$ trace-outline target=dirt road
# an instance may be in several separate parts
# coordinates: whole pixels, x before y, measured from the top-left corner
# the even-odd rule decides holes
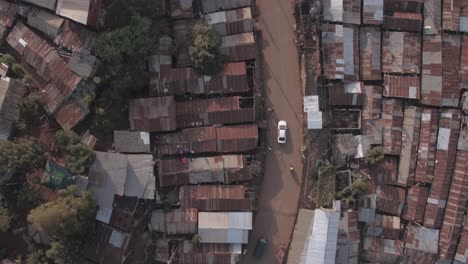
[[[251,234],[248,249],[248,254],[242,263],[266,263],[271,264],[282,263],[292,232],[296,215],[301,187],[302,171],[301,147],[303,143],[302,104],[303,96],[301,87],[298,54],[294,41],[293,31],[294,23],[292,0],[257,0],[260,15],[259,24],[261,32],[260,45],[262,61],[263,84],[265,84],[266,108],[274,108],[273,112],[267,112],[268,128],[267,141],[272,150],[267,152],[266,169],[257,206],[257,212],[253,230]],[[255,260],[252,256],[256,242],[262,236],[270,242],[261,260]],[[277,143],[277,123],[280,119],[288,122],[287,143],[282,145]],[[294,166],[294,172],[290,173],[290,165]]]

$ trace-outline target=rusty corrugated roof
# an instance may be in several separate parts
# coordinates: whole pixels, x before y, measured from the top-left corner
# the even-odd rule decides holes
[[[419,77],[415,76],[397,76],[385,74],[384,79],[384,88],[383,95],[387,97],[393,97],[411,99],[420,99],[420,84]]]
[[[68,101],[64,102],[58,111],[54,115],[55,118],[60,125],[64,129],[71,129],[82,120],[83,120],[90,110],[84,108],[71,97]]]
[[[245,7],[237,9],[206,14],[204,17],[205,21],[212,26],[215,31],[221,36],[237,34],[248,32],[253,32],[254,22],[252,18],[251,9],[250,7]]]
[[[132,130],[151,132],[160,131],[171,131],[176,129],[176,104],[172,96],[167,96],[163,97],[143,98],[135,99],[131,99],[129,105],[129,114],[130,126]]]
[[[449,194],[449,190],[455,165],[460,123],[460,113],[456,110],[443,110],[440,117],[436,153],[436,158],[434,174],[434,179],[432,183],[424,218],[424,225],[433,228],[440,228],[442,224],[443,216],[447,200]]]
[[[379,237],[387,239],[398,239],[400,235],[401,227],[400,218],[397,216],[393,216],[378,214],[376,214],[374,221],[366,224],[365,229],[365,235],[370,236]]]
[[[415,175],[417,152],[419,141],[422,112],[422,109],[418,107],[412,106],[406,106],[404,113],[404,119],[402,135],[402,146],[399,163],[398,176],[398,184],[403,186],[407,186],[415,182]]]
[[[468,81],[468,35],[463,35],[461,52],[460,63],[460,73],[462,81]]]
[[[409,188],[405,206],[402,214],[402,218],[409,221],[414,221],[418,223],[422,223],[424,216],[425,209],[427,200],[429,193],[429,187],[414,185]]]
[[[424,35],[423,38],[422,70],[421,87],[421,103],[428,105],[441,106],[442,102],[442,39],[441,35]]]
[[[440,247],[439,257],[443,260],[453,260],[455,256],[458,240],[461,234],[465,215],[465,210],[468,199],[468,151],[458,151],[456,159],[455,168],[448,197],[446,209],[444,215],[442,226],[440,230],[439,249]]]
[[[367,172],[377,184],[397,184],[398,168],[398,158],[391,156],[385,156],[382,160],[373,165],[369,166]]]
[[[255,111],[253,102],[254,98],[244,98],[236,96],[234,97],[227,97],[208,99],[204,99],[181,102],[176,102],[176,113],[177,127],[180,128],[218,124],[230,124],[251,122],[255,122]],[[250,101],[253,103],[244,103]]]
[[[193,245],[192,241],[184,240],[179,240],[177,245],[179,249],[179,253],[175,257],[176,263],[183,264],[196,264],[217,263],[224,264],[233,263],[237,263],[240,259],[242,249],[240,245],[231,244],[209,243],[201,243],[195,246]]]
[[[458,106],[460,94],[461,82],[459,71],[460,67],[460,56],[461,52],[460,48],[461,36],[456,34],[443,33],[443,37],[442,60],[443,70],[442,74],[443,78],[442,85],[443,89],[442,94],[442,106]]]
[[[180,187],[179,195],[179,199],[181,203],[181,208],[196,208],[202,211],[248,211],[252,210],[252,201],[245,197],[245,188],[241,185],[186,185]]]
[[[405,240],[405,246],[403,259],[403,263],[417,263],[421,264],[430,263],[434,263],[437,257],[438,247],[437,243],[439,236],[439,230],[427,228],[419,226],[412,225],[408,225]]]
[[[82,49],[91,50],[94,43],[96,37],[96,33],[88,29],[84,26],[69,20],[65,20],[62,26],[61,30],[55,39],[54,43],[60,46],[65,47],[70,50],[74,51]]]
[[[361,82],[353,82],[351,83],[337,83],[333,85],[329,88],[329,105],[334,106],[358,106],[363,105],[363,92],[364,84]]]
[[[175,42],[178,43],[177,53],[175,54],[176,60],[176,67],[185,67],[190,66],[189,51],[189,47],[191,42],[192,36],[193,26],[200,20],[194,19],[183,19],[179,20],[173,21],[172,26],[174,37]]]
[[[419,13],[421,12],[424,1],[425,0],[385,0],[384,3],[384,10],[386,13],[389,12],[406,12]]]
[[[248,151],[256,148],[257,146],[259,137],[258,132],[258,127],[255,123],[255,125],[247,125],[218,127],[216,127],[217,143],[217,152],[239,152]]]
[[[434,175],[435,158],[438,126],[439,112],[434,109],[423,109],[421,120],[419,143],[417,154],[417,163],[415,173],[415,180],[419,182],[431,183],[433,179]]]
[[[393,11],[392,15],[384,15],[384,28],[394,30],[407,31],[420,32],[422,29],[423,19],[421,14],[419,13],[394,12]]]
[[[455,260],[465,263],[468,261],[468,218],[465,218],[464,224],[463,227],[463,231],[461,234],[460,240],[459,240],[455,257]]]
[[[152,212],[151,221],[151,227],[153,231],[160,232],[170,235],[190,234],[194,234],[197,232],[198,216],[198,210],[193,208],[188,209],[176,209],[166,212],[162,210],[157,210]]]
[[[380,28],[374,27],[361,27],[360,30],[360,76],[362,80],[381,80],[382,67],[381,62],[381,32]]]
[[[392,73],[406,73],[419,74],[421,66],[421,41],[420,34],[407,32],[403,32],[383,31],[382,50],[382,62],[383,72]]]
[[[402,101],[394,99],[382,99],[382,119],[384,123],[383,148],[384,146],[383,153],[388,154],[398,155],[401,153],[402,139],[403,120],[404,120],[403,110],[403,106]]]
[[[364,252],[363,259],[369,262],[373,263],[388,264],[399,263],[403,254],[403,242],[398,240],[394,240],[375,237],[364,236],[363,248]]]
[[[232,62],[241,61],[251,60],[256,58],[257,54],[257,46],[255,42],[255,37],[252,31],[240,34],[230,35],[222,37],[222,43],[220,49],[221,54],[225,56],[226,61]]]
[[[364,99],[362,113],[362,119],[365,120],[376,119],[380,119],[381,115],[382,107],[382,97],[383,89],[381,86],[373,85],[365,85],[364,88]]]
[[[363,24],[377,25],[381,25],[383,22],[383,13],[384,15],[383,6],[383,1],[379,0],[364,0],[362,9]]]

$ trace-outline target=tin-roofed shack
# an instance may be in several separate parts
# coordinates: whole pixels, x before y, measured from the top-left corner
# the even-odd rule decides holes
[[[0,44],[3,44],[3,40],[4,41],[8,31],[13,25],[14,22],[17,16],[18,6],[15,4],[1,0],[0,3]]]
[[[387,214],[399,216],[401,214],[405,201],[405,189],[393,186],[387,185],[378,185],[374,188],[370,188],[369,194],[363,196],[359,201],[359,207],[363,208],[367,208],[374,209],[380,212]]]
[[[384,158],[376,163],[371,165],[365,170],[372,178],[377,184],[385,184],[396,185],[398,176],[398,158],[391,156],[385,156]]]
[[[425,0],[424,3],[424,34],[438,34],[442,27],[441,23],[442,19],[440,10],[442,10],[442,0]]]
[[[448,197],[447,204],[440,233],[439,247],[440,249],[439,256],[441,260],[454,260],[459,238],[461,233],[465,215],[465,208],[468,201],[468,151],[458,151],[456,159],[455,168],[451,185]]]
[[[403,259],[403,263],[432,263],[436,260],[438,251],[438,247],[437,243],[439,236],[439,230],[427,228],[419,226],[412,225],[408,225],[405,240],[405,245]]]
[[[417,154],[417,163],[415,173],[415,181],[420,182],[431,183],[434,177],[434,171],[436,151],[437,137],[439,114],[438,110],[432,109],[424,109],[422,113],[421,120],[420,130],[419,143]]]
[[[400,218],[397,216],[392,216],[386,215],[376,214],[373,220],[366,223],[364,230],[364,234],[367,236],[378,237],[389,239],[395,239],[395,240],[399,238],[402,226],[400,222]]]
[[[228,183],[236,181],[248,181],[252,179],[252,175],[248,168],[245,156],[241,155],[226,155],[222,156],[197,158],[178,158],[161,160],[158,166],[159,186],[164,187],[176,185],[207,183]]]
[[[251,0],[220,0],[222,1],[216,0],[201,0],[202,4],[203,12],[204,14],[209,13],[226,10],[234,9],[238,8],[251,6]]]
[[[328,24],[324,24],[322,28],[322,45],[323,65],[325,77],[331,80],[338,79],[357,80],[359,77],[359,31],[357,27],[346,25]]]
[[[338,235],[337,248],[335,263],[340,263],[357,264],[359,255],[359,232],[357,219],[358,217],[358,212],[349,210],[341,213],[340,224]]]
[[[443,110],[439,120],[439,128],[436,151],[436,160],[434,174],[434,179],[432,183],[424,218],[424,225],[433,228],[440,228],[442,225],[443,215],[446,205],[450,187],[452,180],[452,176],[455,165],[458,140],[460,124],[460,113],[456,110]]]
[[[90,26],[96,28],[99,26],[99,16],[101,5],[101,0],[82,0],[78,1],[72,0],[57,0],[56,14],[65,17],[82,24]]]
[[[420,127],[421,125],[422,109],[418,107],[412,106],[405,106],[404,119],[402,134],[402,147],[400,157],[398,173],[398,183],[403,186],[407,186],[415,182],[415,178],[416,161],[417,155],[417,150],[419,145]]]
[[[359,109],[332,109],[332,118],[330,121],[330,128],[333,130],[360,130],[361,126],[361,110]]]
[[[381,80],[382,67],[381,62],[381,32],[380,28],[374,27],[360,27],[360,74],[361,80]]]
[[[162,210],[157,210],[152,212],[151,221],[151,230],[157,232],[161,232],[170,235],[193,234],[197,233],[198,213],[198,209],[176,209],[166,212]]]
[[[363,90],[364,84],[361,82],[352,82],[350,83],[338,83],[334,85],[329,88],[329,106],[361,106],[363,103]]]
[[[252,210],[252,199],[246,198],[245,187],[241,185],[185,185],[180,187],[179,198],[181,208],[196,208],[201,211],[248,211]]]
[[[204,18],[207,23],[210,24],[217,33],[222,36],[229,35],[244,33],[253,31],[254,22],[252,18],[251,9],[250,7],[243,8],[206,14]]]
[[[442,87],[443,87],[442,98],[442,106],[451,106],[455,107],[458,106],[460,94],[461,82],[459,71],[460,67],[460,56],[461,52],[460,46],[461,40],[461,36],[456,34],[443,33],[443,37],[442,60],[443,70],[442,74],[443,78]]]
[[[172,96],[167,96],[163,97],[145,98],[135,99],[131,99],[129,105],[129,114],[130,126],[132,130],[136,130],[148,132],[171,131],[176,129],[176,104]]]
[[[150,144],[150,136],[148,132],[128,131],[114,131],[114,143],[116,152],[131,153],[151,153]]]
[[[26,86],[20,80],[1,77],[0,82],[0,140],[8,140],[14,128],[14,124],[17,118],[17,114],[16,105],[20,102],[22,97],[26,94],[27,90]]]
[[[254,124],[252,125],[243,125],[235,126],[215,127],[211,126],[207,127],[203,127],[183,129],[179,132],[175,133],[162,135],[158,136],[156,145],[157,153],[160,155],[172,155],[177,154],[181,155],[191,153],[222,152],[241,152],[253,150],[257,147],[258,141],[258,126]]]
[[[57,36],[65,19],[38,8],[33,8],[28,12],[27,21],[28,25],[40,31],[50,38],[48,39],[54,40]]]
[[[367,120],[363,122],[363,135],[364,135],[368,138],[369,144],[374,145],[382,145],[383,143],[383,134],[384,128],[382,119],[376,119],[374,120]]]
[[[74,51],[82,49],[87,50],[91,50],[96,36],[95,32],[89,30],[84,26],[69,20],[65,20],[62,26],[62,29],[54,41],[55,44],[68,49]]]
[[[183,19],[179,20],[173,21],[172,26],[172,31],[174,35],[174,39],[175,43],[178,43],[177,51],[175,56],[176,58],[176,64],[175,62],[176,67],[186,67],[190,66],[189,51],[189,47],[191,42],[193,30],[194,25],[199,21],[196,19]]]
[[[254,98],[245,98],[236,96],[234,97],[227,97],[208,99],[204,99],[181,102],[176,102],[176,112],[177,128],[181,128],[219,124],[230,124],[251,122],[255,121]]]
[[[193,0],[170,0],[170,11],[171,19],[187,19],[194,18],[194,11]]]
[[[34,4],[34,5],[48,9],[52,11],[55,11],[56,4],[57,0],[23,0],[21,1],[26,2]]]
[[[411,99],[420,99],[420,84],[419,77],[413,76],[395,76],[386,74],[384,77],[384,88],[383,95],[386,97],[393,97]]]
[[[248,243],[248,236],[249,232],[252,228],[252,212],[198,212],[198,234],[200,237],[202,243],[219,243],[242,244]]]
[[[255,42],[255,35],[251,32],[246,32],[246,33],[224,36],[222,38],[222,43],[220,49],[221,54],[225,55],[227,61],[232,62],[250,60],[255,59],[257,55],[257,46]]]
[[[386,154],[398,155],[401,153],[402,141],[402,134],[404,115],[402,110],[403,106],[402,101],[393,99],[382,99],[382,119],[384,123],[383,148],[383,152]]]
[[[463,35],[462,40],[462,44],[460,62],[460,70],[461,80],[465,82],[467,82],[468,80],[468,35]],[[468,18],[467,21],[468,23]]]
[[[461,236],[457,247],[457,251],[455,257],[455,262],[453,262],[457,264],[466,263],[468,260],[468,218],[465,217],[463,228],[463,233],[462,231]]]
[[[218,243],[210,244],[201,244],[194,246],[192,241],[184,240],[178,242],[179,252],[176,257],[177,263],[182,264],[194,264],[217,263],[238,263],[240,260],[242,252],[242,244],[222,244]]]
[[[442,104],[442,92],[443,88],[442,83],[442,39],[441,35],[424,35],[423,38],[422,69],[421,88],[421,103],[426,105],[441,106]]]
[[[405,206],[402,214],[402,218],[409,221],[413,221],[418,223],[422,223],[423,221],[426,204],[430,189],[429,187],[414,185],[408,189],[408,193]]]
[[[362,113],[362,119],[364,120],[375,119],[380,119],[381,115],[382,107],[382,97],[383,89],[381,86],[371,85],[365,85],[364,88],[364,99]]]
[[[361,1],[355,0],[323,0],[323,15],[325,21],[340,22],[351,24],[355,24],[357,25],[361,24]]]
[[[421,32],[423,24],[423,16],[419,13],[397,12],[392,12],[390,13],[385,13],[384,20],[383,24],[385,29],[404,31]]]
[[[383,22],[383,17],[384,13],[383,8],[383,0],[364,0],[363,3],[363,7],[362,5],[363,13],[362,15],[363,19],[363,24],[376,25],[381,25]]]
[[[399,263],[403,254],[403,242],[398,240],[394,240],[375,237],[370,237],[368,236],[364,238],[363,247],[364,253],[364,260],[373,263],[388,264]]]
[[[444,30],[453,31],[465,31],[467,29],[466,26],[467,21],[466,20],[466,10],[468,7],[468,3],[462,0],[453,0],[449,1],[443,1],[442,11],[443,21],[442,25]]]
[[[384,31],[383,34],[382,49],[383,55],[382,59],[383,67],[383,71],[389,73],[408,73],[419,74],[421,66],[421,43],[420,34],[407,32],[398,32]]]

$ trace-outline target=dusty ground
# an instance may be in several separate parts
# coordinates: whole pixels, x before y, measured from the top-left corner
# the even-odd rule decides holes
[[[293,29],[294,23],[292,2],[285,0],[258,0],[260,36],[260,50],[262,54],[262,69],[266,108],[272,108],[276,111],[267,113],[268,128],[267,143],[273,150],[267,152],[265,173],[257,204],[257,211],[253,229],[248,247],[248,253],[242,263],[266,263],[271,264],[282,263],[290,240],[295,221],[301,187],[302,175],[302,161],[300,149],[303,144],[303,114],[302,103],[303,97],[300,78],[300,70],[298,58],[298,52],[295,45]],[[277,143],[277,132],[276,128],[278,120],[286,120],[288,124],[287,143],[282,146]],[[255,260],[252,256],[256,242],[261,237],[267,238],[269,244],[261,260]],[[294,168],[294,174],[288,169],[291,164]]]

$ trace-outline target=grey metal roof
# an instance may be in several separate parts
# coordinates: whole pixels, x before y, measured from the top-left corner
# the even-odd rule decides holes
[[[55,8],[57,0],[21,0],[24,2],[28,2],[34,4],[34,5],[49,9],[50,10],[55,11]]]
[[[0,140],[7,140],[9,137],[13,127],[13,124],[16,120],[16,106],[20,101],[22,97],[26,91],[26,87],[18,80],[7,78],[0,77]]]
[[[198,233],[201,238],[201,243],[240,243],[244,244],[248,242],[248,233],[252,228],[252,212],[199,212],[198,219],[199,223],[198,228]]]
[[[50,40],[54,40],[57,36],[65,19],[38,8],[34,8],[28,13],[27,20],[27,24],[37,29],[42,32],[49,37]]]
[[[153,169],[153,159],[152,155],[127,155],[128,163],[127,170],[127,174],[124,192],[125,196],[142,198],[147,199],[154,199],[155,191],[155,183]]]
[[[114,140],[115,150],[119,152],[130,153],[151,153],[150,144],[150,135],[148,132],[130,131],[114,131]]]
[[[91,1],[92,0],[78,0],[80,1],[72,0],[58,0],[56,11],[56,14],[63,16],[80,23],[86,25],[88,20],[88,15],[90,7]]]
[[[67,65],[70,69],[83,78],[86,79],[94,77],[95,74],[100,64],[100,60],[97,57],[93,56],[89,50],[80,49],[73,52],[71,57]]]

